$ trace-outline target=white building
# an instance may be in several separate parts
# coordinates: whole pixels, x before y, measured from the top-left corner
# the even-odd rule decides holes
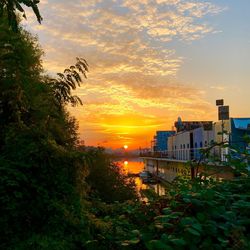
[[[182,131],[168,138],[168,157],[173,159],[180,160],[188,161],[189,160],[194,159],[198,160],[200,158],[201,154],[200,155],[200,150],[209,146],[214,140],[214,131],[212,130],[205,130],[204,127],[200,127],[189,131]]]

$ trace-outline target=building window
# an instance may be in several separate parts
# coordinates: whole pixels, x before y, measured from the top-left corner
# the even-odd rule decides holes
[[[197,148],[197,142],[195,142],[195,148]]]
[[[189,144],[187,144],[187,148],[189,148]]]
[[[183,148],[185,149],[185,144],[183,144]]]
[[[200,142],[200,148],[204,147],[203,146],[202,142]]]

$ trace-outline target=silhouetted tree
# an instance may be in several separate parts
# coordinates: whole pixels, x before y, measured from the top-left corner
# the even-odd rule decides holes
[[[6,12],[8,17],[9,27],[10,25],[13,29],[13,30],[17,31],[18,26],[17,15],[18,12],[22,13],[22,15],[25,19],[26,17],[26,15],[23,7],[21,6],[23,5],[32,8],[32,9],[36,16],[39,23],[41,23],[42,19],[38,8],[39,0],[1,0],[0,3],[0,17]]]
[[[78,138],[76,120],[65,111],[65,106],[74,101],[70,91],[74,86],[75,81],[80,85],[80,75],[83,65],[76,70],[66,71],[66,76],[72,74],[72,81],[64,83],[70,85],[66,98],[64,92],[56,91],[63,97],[59,99],[55,94],[56,84],[61,82],[44,75],[40,59],[42,52],[35,38],[20,28],[15,33],[8,25],[8,19],[3,16],[0,20],[0,198],[0,232],[1,238],[0,249],[29,249],[31,244],[33,249],[41,249],[35,244],[42,244],[43,238],[49,237],[52,245],[64,244],[63,240],[67,237],[72,238],[66,231],[70,228],[75,232],[87,229],[82,211],[81,201],[84,195],[84,177],[87,173],[82,154],[75,150]],[[73,249],[70,245],[71,239],[61,249]],[[48,247],[49,250],[55,247]],[[55,83],[52,87],[51,82]],[[81,62],[80,58],[77,63]]]
[[[71,66],[63,71],[65,72],[63,73],[58,73],[59,78],[57,79],[51,79],[50,82],[54,95],[60,105],[65,104],[72,104],[70,105],[75,106],[78,104],[82,105],[82,101],[81,100],[78,96],[74,95],[73,96],[71,91],[76,89],[76,87],[80,85],[82,81],[81,74],[86,78],[86,72],[88,72],[88,64],[86,60],[82,58],[77,57],[76,60],[77,60],[76,64]]]

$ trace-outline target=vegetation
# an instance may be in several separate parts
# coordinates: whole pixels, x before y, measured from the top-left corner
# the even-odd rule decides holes
[[[135,184],[132,178],[130,178],[123,172],[121,167],[111,161],[102,148],[90,148],[83,150],[85,151],[89,169],[89,173],[86,180],[90,187],[89,195],[92,197],[99,197],[103,201],[108,203],[115,202],[123,202],[127,200],[132,199],[133,200],[137,198]]]
[[[122,201],[136,196],[134,189],[134,184],[118,171],[117,167],[108,160],[101,149],[83,150],[77,150],[78,141],[76,120],[67,113],[65,107],[70,104],[74,106],[82,103],[78,97],[71,94],[71,90],[76,88],[80,84],[88,69],[87,61],[78,57],[76,64],[58,74],[58,78],[54,79],[44,74],[41,64],[41,59],[42,52],[35,38],[19,27],[17,32],[9,29],[7,16],[3,16],[1,20],[0,35],[0,198],[0,219],[1,249],[77,249],[85,244],[89,240],[95,237],[91,232],[95,227],[89,201],[102,198],[105,202]],[[87,185],[85,178],[88,173],[88,181],[92,186]]]
[[[232,165],[238,177],[232,180],[226,180],[219,182],[203,174],[191,180],[177,179],[169,189],[166,196],[158,198],[151,196],[151,200],[147,203],[135,201],[131,201],[121,204],[112,204],[96,203],[92,212],[101,219],[100,227],[98,232],[99,238],[88,242],[88,249],[195,249],[250,249],[250,222],[249,218],[250,214],[249,210],[250,206],[250,190],[249,162],[250,156],[247,152],[243,152],[244,156],[237,159],[231,159],[231,155],[225,165]],[[238,175],[239,171],[242,175]]]
[[[17,12],[22,13],[22,15],[25,19],[26,17],[26,15],[23,7],[21,6],[24,5],[31,8],[33,8],[32,9],[36,16],[39,23],[41,23],[42,19],[38,7],[40,0],[1,0],[0,3],[0,17],[1,17],[5,14],[7,14],[8,19],[8,23],[12,30],[17,31],[18,29],[18,19]]]
[[[82,213],[80,189],[82,183],[77,181],[78,172],[82,175],[87,173],[82,162],[82,156],[76,151],[77,127],[76,121],[64,110],[67,99],[58,100],[58,93],[62,96],[68,96],[63,91],[57,90],[57,93],[53,84],[56,80],[49,78],[43,74],[40,57],[42,53],[35,38],[19,27],[19,32],[14,32],[8,28],[7,18],[3,17],[1,21],[0,34],[0,188],[1,238],[1,249],[15,248],[19,249],[39,248],[39,244],[50,245],[60,241],[60,244],[70,245],[72,236],[65,233],[72,228],[81,229],[86,222],[84,213]],[[69,242],[65,239],[69,237]]]
[[[0,249],[154,249],[249,249],[250,216],[250,187],[248,166],[249,158],[248,151],[237,158],[229,158],[227,164],[235,168],[238,177],[230,181],[216,182],[202,176],[189,180],[177,180],[169,190],[165,197],[156,197],[147,203],[138,200],[133,181],[120,172],[119,167],[112,163],[101,148],[78,147],[77,121],[66,112],[66,105],[79,105],[82,101],[71,92],[80,84],[88,69],[87,61],[77,57],[77,62],[54,79],[44,74],[41,62],[42,51],[35,38],[20,27],[16,30],[10,29],[8,9],[1,17],[0,28],[0,215]],[[1,1],[1,11],[5,3],[14,3],[18,9],[18,2],[28,3],[32,1]]]

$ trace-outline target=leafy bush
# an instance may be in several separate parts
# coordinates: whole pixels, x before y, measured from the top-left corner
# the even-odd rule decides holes
[[[152,199],[147,203],[139,202],[132,202],[124,203],[121,208],[117,205],[113,208],[101,213],[102,221],[109,223],[108,229],[100,232],[104,240],[102,246],[108,247],[104,249],[135,249],[231,249],[250,249],[250,178],[248,168],[248,161],[241,159],[231,161],[229,157],[226,165],[231,167],[241,173],[239,177],[229,180],[219,181],[208,178],[204,175],[197,177],[192,180],[182,179],[177,179],[169,189],[166,196]],[[244,159],[249,159],[249,155],[245,152]],[[98,249],[98,243],[94,246]]]
[[[77,136],[77,125],[75,121],[65,110],[63,101],[58,102],[55,92],[55,87],[48,83],[54,80],[43,74],[40,58],[42,54],[36,39],[20,28],[17,33],[8,28],[6,17],[2,16],[0,27],[0,211],[1,215],[0,220],[1,249],[15,249],[24,246],[29,249],[30,242],[37,244],[37,248],[45,248],[54,242],[58,242],[64,239],[68,239],[66,244],[73,245],[80,240],[76,236],[82,234],[80,242],[89,239],[86,211],[83,210],[84,188],[84,178],[87,173],[82,154],[76,150]],[[66,97],[71,97],[68,90]],[[40,243],[37,239],[43,239]]]
[[[89,174],[86,179],[91,188],[91,196],[95,193],[97,197],[98,197],[105,202],[116,202],[114,201],[122,202],[131,199],[135,199],[137,198],[134,180],[126,175],[124,173],[120,166],[111,161],[109,157],[105,153],[103,148],[86,148],[85,151],[87,159],[87,163],[89,170]]]

